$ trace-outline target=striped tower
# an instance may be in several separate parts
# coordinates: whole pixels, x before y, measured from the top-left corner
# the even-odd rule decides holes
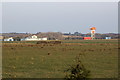
[[[95,32],[96,28],[95,27],[92,27],[90,28],[91,32],[91,38],[94,39],[95,39]]]

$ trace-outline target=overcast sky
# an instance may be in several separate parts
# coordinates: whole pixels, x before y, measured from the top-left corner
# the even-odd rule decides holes
[[[2,4],[2,24],[3,28],[2,32],[28,32],[32,33],[41,32],[70,32],[72,33],[77,31],[78,32],[86,33],[90,32],[89,28],[91,27],[95,27],[97,28],[96,32],[99,33],[108,33],[110,32],[115,33],[113,32],[118,32],[118,7],[117,2],[8,2]]]

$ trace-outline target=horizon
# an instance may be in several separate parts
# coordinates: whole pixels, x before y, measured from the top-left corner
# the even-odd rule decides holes
[[[29,34],[33,34],[42,33],[52,33],[50,32],[36,32],[32,33],[28,32],[3,32],[6,33],[20,33],[18,34],[22,33],[27,34],[25,33]],[[110,33],[115,34],[120,34],[120,33],[113,32],[105,33],[101,33],[97,32],[94,34],[112,34]],[[68,34],[69,33],[74,34],[76,32],[52,32],[55,33],[59,33],[66,34],[64,33]],[[86,33],[77,32],[83,34],[88,34],[92,32]],[[4,34],[2,33],[0,33],[0,34]]]

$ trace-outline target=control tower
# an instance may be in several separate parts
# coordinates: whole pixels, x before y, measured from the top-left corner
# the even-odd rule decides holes
[[[91,38],[94,39],[95,39],[95,32],[96,28],[95,27],[92,27],[90,28],[91,32]]]

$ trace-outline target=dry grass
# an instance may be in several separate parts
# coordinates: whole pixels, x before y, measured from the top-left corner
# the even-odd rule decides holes
[[[64,43],[55,45],[51,44],[50,45],[48,44],[35,44],[35,42],[28,42],[20,43],[16,42],[12,43],[3,43],[3,77],[5,78],[9,77],[8,78],[14,77],[15,78],[64,78],[65,76],[64,70],[68,68],[69,65],[73,64],[76,57],[76,56],[80,54],[81,56],[81,60],[84,65],[86,68],[87,69],[91,71],[91,76],[89,77],[96,78],[112,78],[117,77],[118,65],[118,44],[117,40],[106,40],[86,41],[77,40],[73,41],[64,41],[62,42]]]

